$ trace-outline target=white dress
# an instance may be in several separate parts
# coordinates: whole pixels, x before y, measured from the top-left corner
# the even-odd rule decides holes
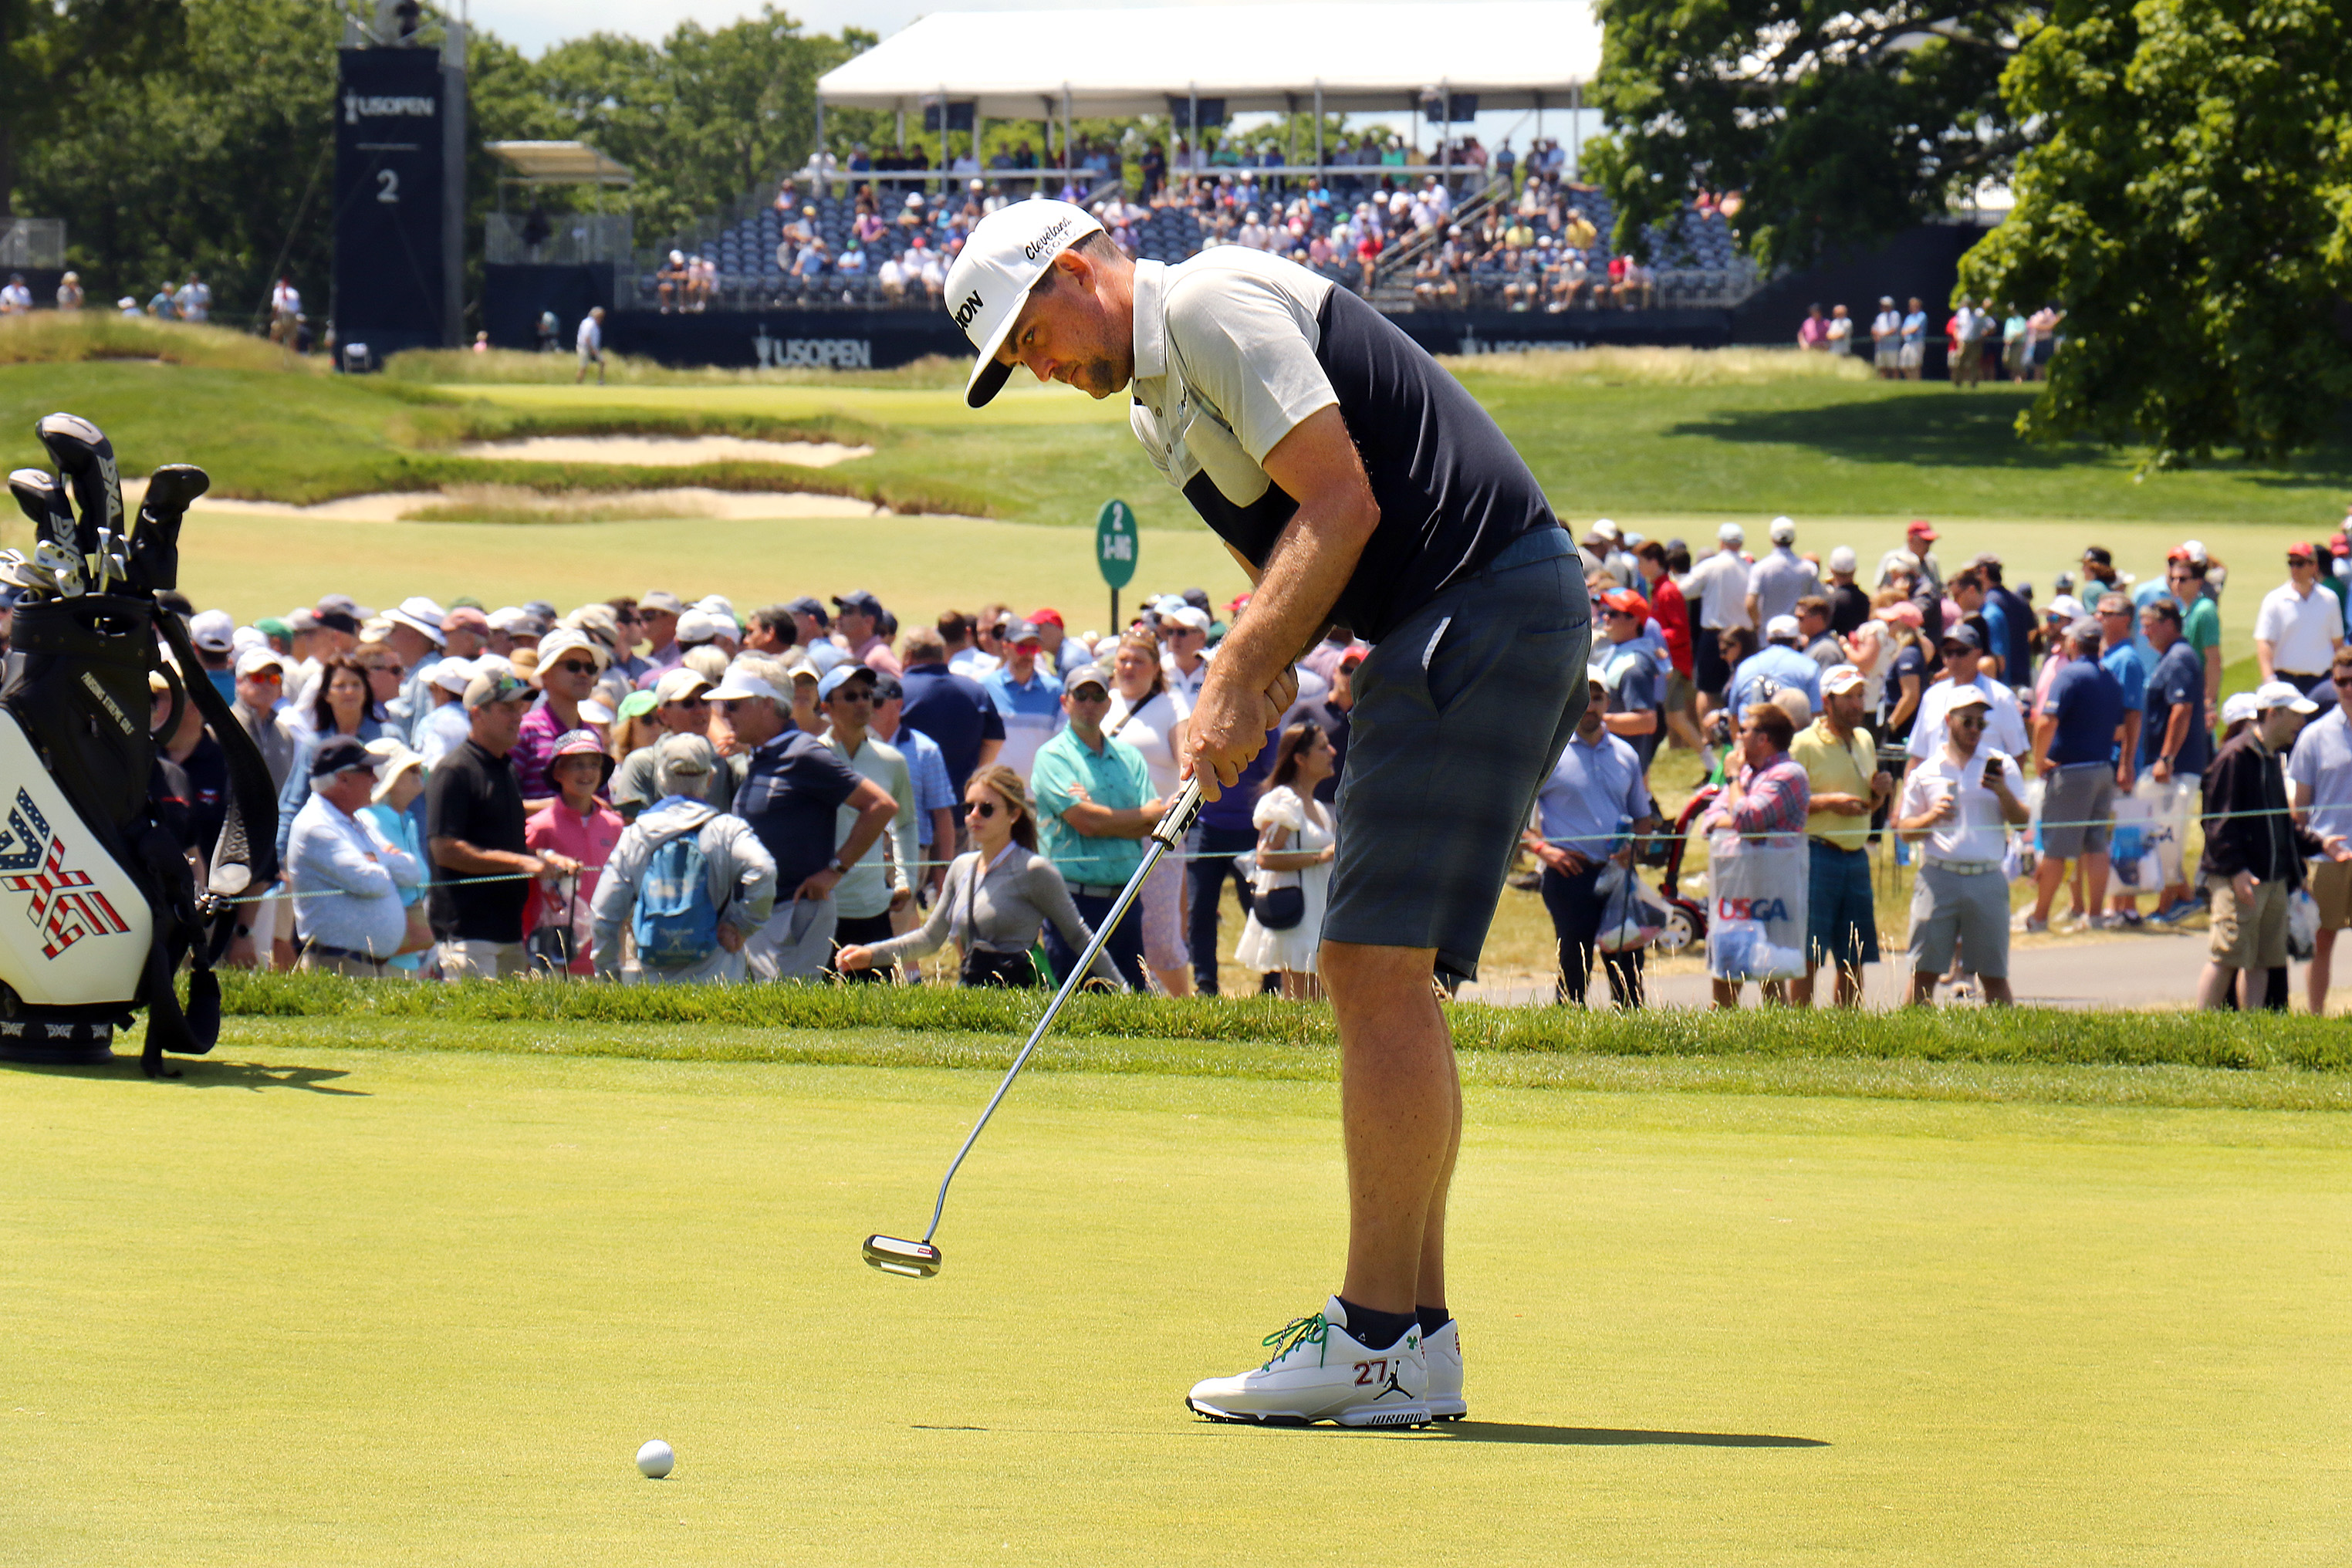
[[[1254,913],[1246,921],[1236,952],[1236,963],[1256,973],[1280,970],[1316,973],[1331,867],[1325,862],[1297,872],[1256,871],[1253,889],[1260,895],[1277,886],[1297,885],[1305,891],[1305,914],[1297,925],[1280,932],[1261,927]],[[1254,808],[1253,820],[1262,836],[1273,826],[1289,829],[1290,840],[1282,853],[1315,852],[1333,845],[1334,834],[1329,809],[1318,802],[1307,802],[1286,785],[1268,789]]]

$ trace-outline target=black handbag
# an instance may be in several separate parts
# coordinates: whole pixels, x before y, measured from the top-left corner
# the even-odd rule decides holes
[[[1036,969],[1030,952],[1006,953],[972,946],[964,952],[959,974],[960,984],[967,987],[993,985],[1026,989],[1037,984]]]
[[[1299,925],[1305,914],[1306,903],[1303,888],[1294,885],[1276,888],[1257,893],[1254,902],[1253,912],[1260,926],[1267,931],[1286,931]]]

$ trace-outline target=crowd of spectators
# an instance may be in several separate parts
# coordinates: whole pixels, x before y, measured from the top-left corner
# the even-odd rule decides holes
[[[2264,595],[2252,622],[2256,689],[2224,699],[2220,599],[2229,571],[2194,539],[2169,551],[2163,573],[2135,584],[2104,546],[2091,545],[2040,608],[1989,552],[1947,572],[1933,525],[1916,521],[1866,579],[1851,547],[1801,554],[1796,522],[1780,517],[1758,553],[1739,523],[1725,523],[1701,560],[1681,540],[1648,541],[1601,520],[1581,540],[1596,615],[1591,710],[1541,795],[1528,839],[1560,948],[1559,997],[1580,1002],[1598,955],[1621,1006],[1642,1002],[1642,953],[1610,942],[1610,921],[1629,921],[1619,885],[1660,817],[1647,777],[1663,742],[1699,748],[1710,782],[1689,813],[1699,834],[1795,850],[1779,889],[1805,911],[1801,948],[1767,984],[1767,995],[1803,1005],[1827,966],[1840,1004],[1859,1003],[1862,968],[1880,959],[1869,850],[1916,867],[1909,914],[1913,1001],[1930,1002],[1944,983],[2007,1002],[2011,932],[2042,932],[2065,921],[2105,931],[2208,917],[2213,962],[2203,992],[2210,1005],[2284,1005],[2290,898],[2308,881],[2314,940],[2308,1005],[2324,1009],[2336,931],[2352,923],[2352,871],[2342,845],[2352,826],[2352,648],[2346,640],[2352,552],[2345,535],[2289,547],[2284,580]],[[1740,995],[1737,971],[1715,976],[1719,1004]],[[2190,823],[2202,821],[2202,858],[2184,856]],[[2012,912],[2012,886],[2030,883],[2031,902]]]
[[[1178,783],[1185,720],[1242,599],[1220,608],[1198,589],[1156,598],[1113,634],[1073,633],[1056,611],[992,605],[907,628],[869,592],[752,608],[656,592],[572,607],[404,601],[379,613],[341,595],[247,626],[182,605],[197,659],[279,784],[280,885],[249,898],[234,962],[453,978],[551,971],[666,982],[901,976],[951,942],[959,957],[929,978],[1016,984],[1065,973],[1108,916]],[[1795,521],[1779,518],[1760,550],[1727,522],[1706,556],[1597,521],[1580,542],[1596,613],[1588,710],[1532,814],[1527,845],[1559,947],[1559,998],[1582,1001],[1597,957],[1621,1005],[1643,1002],[1643,944],[1612,936],[1640,888],[1635,854],[1685,830],[1786,892],[1806,925],[1770,973],[1718,972],[1717,999],[1736,1002],[1744,977],[1801,1005],[1826,966],[1835,1002],[1855,1004],[1880,939],[1872,866],[1915,865],[1907,939],[1919,1002],[1950,983],[2005,1001],[2011,932],[2210,922],[2211,1002],[2280,1005],[2291,914],[2315,928],[2309,1001],[2324,1006],[2336,931],[2352,921],[2352,654],[2345,640],[2352,553],[2345,535],[2295,546],[2252,617],[2253,689],[2224,697],[2220,602],[2230,571],[2193,539],[2137,583],[2095,544],[2041,603],[1989,552],[1948,568],[1924,520],[1867,573],[1850,546],[1805,552]],[[1239,786],[1205,810],[1180,856],[1167,858],[1107,940],[1102,981],[1172,994],[1218,990],[1220,952],[1286,995],[1311,996],[1360,645],[1337,633],[1298,663],[1298,697]],[[163,749],[188,796],[191,848],[209,848],[225,811],[221,748],[191,705]],[[1695,752],[1706,783],[1669,831],[1650,776],[1668,747]],[[1244,928],[1219,931],[1226,879],[1235,880]]]
[[[1397,306],[1549,310],[1653,308],[1662,302],[1657,264],[1670,250],[1679,263],[1722,268],[1734,261],[1725,207],[1708,196],[1693,203],[1649,258],[1612,249],[1608,237],[1614,213],[1603,193],[1567,178],[1567,153],[1555,139],[1540,139],[1522,159],[1507,142],[1491,154],[1467,138],[1440,168],[1412,162],[1400,139],[1365,136],[1328,151],[1320,171],[1292,173],[1270,142],[1257,151],[1199,156],[1180,141],[1173,169],[1156,149],[1145,158],[1139,188],[1129,191],[1109,149],[1083,143],[1075,167],[1024,179],[1018,153],[984,171],[960,160],[935,182],[900,173],[921,165],[915,154],[854,155],[845,165],[807,170],[782,182],[768,210],[739,221],[700,248],[672,250],[645,282],[660,310],[700,310],[730,291],[758,302],[938,307],[950,266],[972,225],[1007,202],[1039,195],[1088,205],[1128,255],[1174,263],[1213,245],[1239,244],[1285,256],[1361,294],[1392,282]]]
[[[1893,296],[1882,296],[1865,329],[1842,302],[1825,309],[1819,303],[1811,304],[1797,332],[1799,350],[1843,356],[1865,353],[1879,379],[1919,381],[1926,372],[1931,342],[1941,336],[1948,376],[1957,385],[1974,385],[1998,380],[2026,382],[2043,380],[2063,335],[2063,311],[2048,304],[2030,313],[2013,306],[2004,313],[1992,300],[1963,300],[1945,318],[1939,332],[1924,300],[1914,296],[1899,310]],[[1866,342],[1856,340],[1866,330]]]

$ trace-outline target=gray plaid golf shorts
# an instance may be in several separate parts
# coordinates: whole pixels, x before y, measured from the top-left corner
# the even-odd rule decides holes
[[[1349,749],[1338,798],[1337,847],[1322,936],[1326,941],[1435,950],[1439,973],[1473,980],[1508,867],[1539,788],[1556,764],[1585,705],[1591,614],[1577,552],[1565,531],[1552,526],[1522,535],[1477,574],[1450,587],[1385,637],[1355,673]]]

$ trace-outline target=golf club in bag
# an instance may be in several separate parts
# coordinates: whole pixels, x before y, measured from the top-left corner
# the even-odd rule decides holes
[[[261,753],[203,669],[177,616],[156,607],[155,593],[176,587],[178,532],[187,506],[210,484],[201,468],[170,464],[154,472],[134,528],[127,527],[112,446],[89,421],[62,412],[40,419],[35,431],[57,469],[15,471],[9,488],[37,531],[33,555],[0,554],[0,573],[21,590],[0,695],[0,1059],[79,1062],[108,1059],[113,1035],[142,1006],[149,1013],[142,1065],[150,1076],[168,1076],[163,1053],[203,1055],[216,1042],[221,1005],[214,964],[232,935],[236,898],[276,879],[276,795]],[[150,729],[150,671],[159,671],[170,691],[169,736],[194,703],[224,749],[229,784],[226,820],[203,890],[154,801],[159,742]],[[173,983],[183,961],[193,963],[185,1008]]]
[[[863,1258],[877,1269],[910,1278],[930,1278],[938,1273],[944,1259],[932,1239],[940,1222],[949,1186],[985,1126],[1070,995],[1076,990],[1162,856],[1171,849],[1189,829],[1202,803],[1199,781],[1187,781],[1149,835],[1150,847],[1087,948],[1075,963],[951,1162],[941,1183],[929,1225],[919,1242],[879,1234],[867,1237],[863,1245]]]

